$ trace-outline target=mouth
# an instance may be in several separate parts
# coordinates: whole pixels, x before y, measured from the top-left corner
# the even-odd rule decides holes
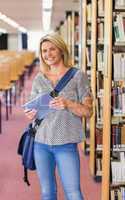
[[[53,61],[55,59],[53,58],[45,58],[45,60],[49,61]]]

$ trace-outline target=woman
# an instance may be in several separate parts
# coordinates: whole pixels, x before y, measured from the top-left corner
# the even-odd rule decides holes
[[[77,144],[84,139],[84,135],[82,132],[82,117],[90,117],[92,113],[92,99],[90,89],[87,78],[82,71],[78,70],[75,75],[68,83],[65,87],[60,93],[59,96],[50,101],[49,107],[56,109],[55,111],[48,114],[44,119],[38,128],[35,140],[34,154],[37,171],[41,186],[42,200],[57,200],[57,192],[55,176],[55,167],[57,167],[58,171],[64,190],[65,196],[67,200],[83,200],[80,188],[80,169],[79,156],[77,148]],[[31,98],[33,98],[40,94],[47,92],[52,91],[57,83],[71,67],[69,63],[69,55],[67,47],[64,41],[59,35],[55,33],[51,33],[43,37],[40,42],[40,56],[41,62],[40,71],[34,79],[31,94]],[[36,114],[36,109],[25,113],[30,119],[34,119]]]

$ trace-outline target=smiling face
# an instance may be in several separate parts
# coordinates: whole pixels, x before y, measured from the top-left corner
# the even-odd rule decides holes
[[[55,45],[51,42],[49,41],[44,41],[41,46],[41,52],[42,58],[45,63],[51,67],[55,66],[53,67],[60,66],[58,65],[63,63],[63,59],[61,50]]]

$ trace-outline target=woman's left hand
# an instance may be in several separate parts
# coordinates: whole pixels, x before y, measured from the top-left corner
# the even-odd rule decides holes
[[[67,108],[67,99],[63,98],[65,97],[59,96],[57,97],[56,97],[52,100],[50,101],[49,106],[52,108],[59,109],[59,110]]]

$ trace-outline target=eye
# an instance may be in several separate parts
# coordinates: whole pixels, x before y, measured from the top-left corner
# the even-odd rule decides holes
[[[42,53],[46,53],[48,51],[46,49],[42,49]]]
[[[55,47],[51,47],[51,51],[56,51],[56,48]]]

